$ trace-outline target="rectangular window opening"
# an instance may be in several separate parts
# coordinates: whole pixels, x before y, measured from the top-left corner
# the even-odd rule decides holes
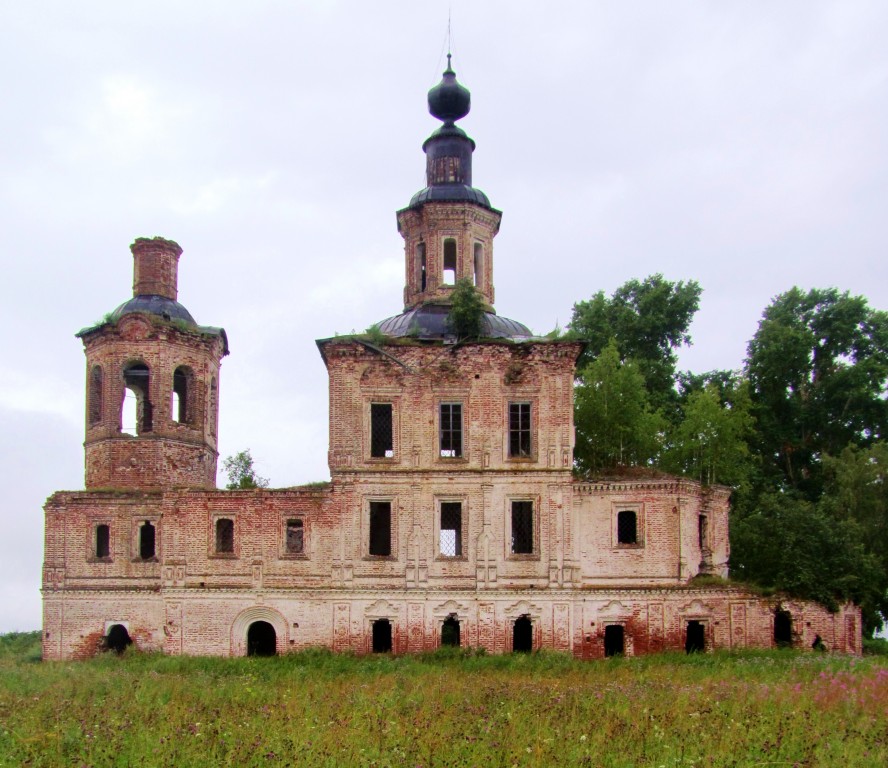
[[[148,560],[154,558],[156,554],[156,530],[154,525],[150,522],[146,522],[139,527],[139,555],[142,560]]]
[[[96,526],[95,531],[95,556],[98,558],[105,558],[110,557],[110,527],[106,524],[101,524]]]
[[[440,457],[445,458],[458,458],[462,456],[462,403],[442,403],[440,407]]]
[[[391,553],[391,502],[372,501],[369,507],[369,555],[390,557]]]
[[[531,403],[509,403],[509,456],[514,457],[531,457]]]
[[[439,551],[442,556],[451,557],[462,557],[462,502],[441,502],[440,507]]]
[[[286,525],[286,550],[287,554],[304,554],[304,524],[302,519],[288,519]]]
[[[378,458],[390,458],[394,457],[393,444],[393,407],[391,403],[372,403],[370,407],[371,411],[371,457]]]
[[[533,554],[534,550],[533,511],[533,501],[512,501],[511,508],[511,534],[512,546],[511,550],[513,554]]]
[[[637,517],[634,511],[625,510],[619,512],[617,518],[617,539],[619,544],[638,544],[637,531]]]
[[[454,285],[456,281],[457,257],[456,240],[452,238],[448,238],[444,240],[443,266],[443,275],[442,282],[446,285]]]
[[[221,518],[216,521],[215,530],[215,550],[217,554],[234,554],[234,521],[229,518]]]

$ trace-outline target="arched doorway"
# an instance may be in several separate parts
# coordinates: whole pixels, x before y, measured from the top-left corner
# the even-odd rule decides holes
[[[123,652],[128,646],[132,645],[132,640],[125,626],[121,624],[114,624],[109,628],[108,633],[105,639],[105,644],[106,648],[119,654]]]
[[[249,625],[247,636],[247,656],[274,656],[277,652],[277,639],[274,627],[269,623],[265,621],[256,621]]]
[[[703,622],[696,620],[688,620],[686,630],[686,638],[685,649],[688,654],[705,651],[705,626]]]
[[[779,647],[787,648],[792,646],[792,617],[789,611],[779,608],[775,610],[774,623],[774,643]]]
[[[533,643],[532,637],[533,633],[532,622],[528,616],[522,616],[515,620],[513,627],[513,652],[528,652],[532,651]]]
[[[605,626],[604,643],[605,657],[609,657],[623,655],[625,651],[624,628],[622,625],[609,625]]]
[[[455,616],[450,616],[442,623],[441,636],[441,646],[459,647],[461,645],[460,638],[460,623]]]
[[[387,619],[379,619],[373,622],[372,629],[372,653],[388,653],[392,651],[392,627],[391,622]]]

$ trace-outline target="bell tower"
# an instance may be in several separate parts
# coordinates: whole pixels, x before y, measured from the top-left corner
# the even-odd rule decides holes
[[[131,246],[134,262],[133,298],[119,306],[98,325],[79,331],[86,357],[85,487],[133,489],[171,487],[214,488],[216,475],[219,378],[221,359],[229,352],[224,329],[199,326],[177,298],[177,270],[182,249],[173,240],[138,238]]]
[[[426,159],[426,187],[413,196],[408,207],[397,213],[399,233],[404,237],[406,273],[404,297],[405,309],[411,309],[427,303],[447,304],[456,280],[470,279],[491,309],[494,302],[493,269],[493,240],[499,229],[502,212],[493,208],[485,194],[472,186],[472,159],[475,143],[455,122],[470,113],[470,92],[457,81],[448,53],[448,63],[440,83],[428,92],[429,112],[444,123],[422,144]]]

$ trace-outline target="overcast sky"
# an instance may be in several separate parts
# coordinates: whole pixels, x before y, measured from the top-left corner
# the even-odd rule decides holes
[[[453,68],[472,93],[472,113],[460,123],[475,140],[474,181],[505,214],[494,252],[497,311],[543,333],[568,322],[573,302],[659,271],[672,280],[697,279],[704,290],[683,369],[739,368],[762,311],[774,296],[792,287],[839,287],[888,310],[888,42],[888,2],[591,2],[250,1],[57,2],[0,0],[2,277],[0,281],[0,445],[4,495],[0,507],[0,632],[38,628],[43,500],[55,490],[83,488],[84,358],[76,333],[131,296],[133,239],[161,235],[182,245],[178,297],[200,323],[226,327],[232,352],[221,367],[220,455],[250,447],[260,472],[279,487],[327,478],[326,372],[313,340],[364,328],[402,310],[403,247],[394,216],[424,184],[423,140],[439,125],[426,111],[426,91],[438,81],[445,63],[448,5],[452,10]]]

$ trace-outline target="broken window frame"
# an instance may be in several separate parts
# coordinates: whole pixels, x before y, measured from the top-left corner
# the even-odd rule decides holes
[[[297,559],[303,559],[307,558],[307,527],[305,515],[299,514],[287,514],[282,517],[282,556],[286,558]],[[293,530],[294,534],[291,549],[291,529]]]
[[[528,400],[510,400],[507,405],[507,454],[509,459],[528,460],[534,458],[534,449],[533,430],[534,426],[533,417],[534,412],[533,403]]]
[[[538,500],[525,497],[509,499],[506,517],[508,525],[506,540],[508,548],[508,557],[514,559],[539,559],[538,532]],[[521,520],[521,516],[529,516],[529,519]],[[521,537],[519,541],[516,537]]]
[[[95,561],[108,562],[112,561],[111,532],[111,522],[106,520],[104,521],[96,521],[92,528],[92,534],[90,546],[90,559]],[[103,529],[102,539],[100,542],[100,529]],[[104,545],[104,554],[101,553],[102,549],[100,543]]]
[[[462,459],[464,453],[463,404],[459,401],[446,401],[439,404],[438,412],[439,420],[439,458],[447,460],[456,459]]]
[[[238,554],[237,518],[233,514],[213,516],[210,545],[211,543],[211,557],[226,558],[236,558]],[[230,542],[225,541],[229,536],[222,532],[225,527],[224,522],[230,523],[230,537]]]
[[[375,559],[394,559],[395,519],[394,513],[395,507],[394,501],[389,498],[368,499],[365,505],[366,509],[366,534],[365,539],[367,557]]]
[[[371,401],[368,407],[368,443],[369,449],[368,454],[370,459],[376,461],[390,461],[395,459],[395,436],[396,432],[395,415],[395,404],[390,401]],[[387,408],[388,416],[384,415]]]
[[[436,554],[438,558],[449,561],[466,559],[466,550],[465,546],[467,525],[465,499],[448,497],[446,498],[436,499],[435,536]],[[442,545],[442,531],[453,530],[457,532],[454,538],[454,554],[449,554]],[[444,527],[445,514],[458,514],[458,527]]]

